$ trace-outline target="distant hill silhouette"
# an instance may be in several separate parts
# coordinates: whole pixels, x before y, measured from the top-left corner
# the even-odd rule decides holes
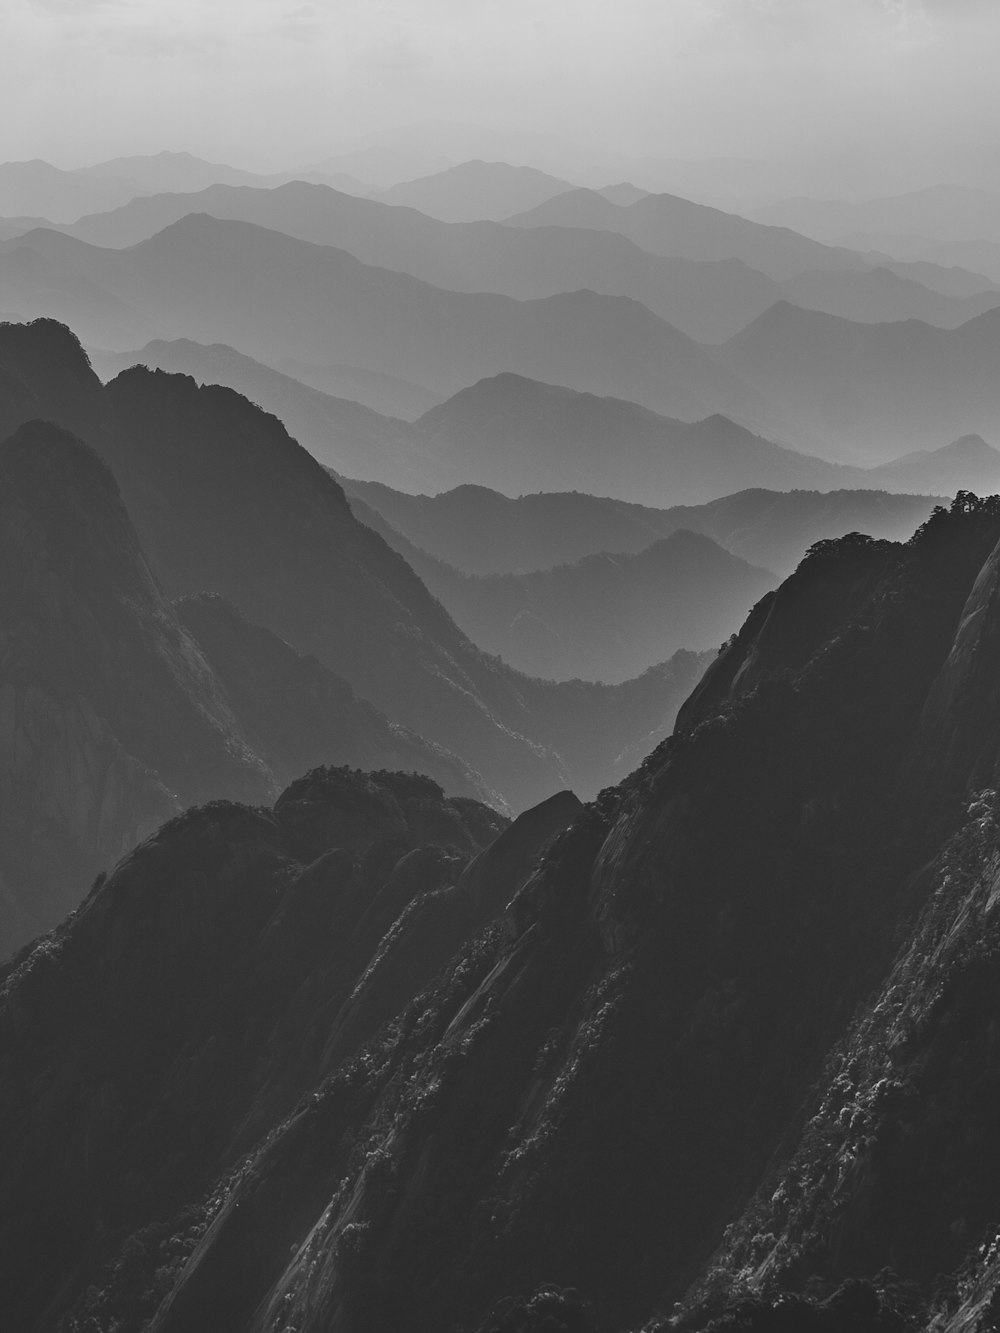
[[[342,250],[312,245],[250,224],[190,215],[127,251],[100,249],[53,231],[40,230],[0,243],[0,279],[14,288],[21,314],[54,316],[71,310],[78,333],[88,344],[113,350],[142,345],[153,337],[186,337],[202,342],[225,342],[266,362],[287,358],[351,366],[393,375],[447,395],[486,375],[506,370],[631,399],[677,416],[696,417],[718,410],[769,420],[770,408],[710,351],[657,318],[637,301],[580,291],[536,300],[516,301],[492,294],[447,292],[405,275],[362,264]]]
[[[850,483],[835,465],[781,447],[716,413],[692,424],[666,418],[632,402],[578,391],[508,373],[479,381],[421,417],[415,425],[429,459],[449,487],[470,482],[511,494],[569,489],[662,505],[699,502],[752,485],[780,488],[838,487]]]
[[[594,553],[572,563],[521,574],[469,575],[423,553],[398,534],[358,499],[351,502],[359,518],[377,529],[405,558],[473,641],[528,675],[555,680],[594,680],[617,684],[633,678],[682,649],[713,650],[740,627],[750,607],[777,583],[775,576],[728,553],[709,538],[680,528],[636,553]]]
[[[300,172],[260,173],[235,168],[227,164],[208,162],[187,152],[162,151],[154,154],[120,157],[78,169],[79,173],[92,177],[120,176],[138,182],[151,192],[175,191],[196,192],[216,184],[265,188],[275,187],[290,180],[318,180],[349,193],[366,193],[368,186],[344,172],[329,177],[322,173],[307,171]]]
[[[809,420],[845,458],[877,464],[917,449],[932,449],[960,434],[980,434],[990,439],[1000,418],[1000,380],[994,372],[1000,352],[1000,311],[990,311],[952,330],[942,330],[914,320],[892,324],[861,324],[780,302],[720,349],[730,367],[793,413]]]
[[[441,172],[392,185],[378,194],[377,198],[388,204],[408,206],[445,222],[464,222],[480,220],[498,220],[534,207],[573,187],[570,183],[528,166],[512,166],[507,163],[472,160],[450,167]]]
[[[755,212],[753,218],[769,225],[788,227],[827,243],[836,243],[849,232],[893,233],[928,238],[928,242],[1000,241],[1000,194],[963,185],[941,184],[894,196],[855,201],[794,198],[781,201]]]
[[[0,163],[0,216],[43,218],[55,223],[71,222],[86,214],[117,208],[132,198],[151,191],[138,181],[118,174],[94,176],[75,171],[65,171],[39,159],[27,161]]]
[[[251,222],[313,243],[341,247],[366,263],[409,274],[450,290],[495,292],[524,299],[585,288],[605,294],[631,296],[692,337],[719,342],[744,326],[784,294],[782,287],[737,260],[701,262],[652,256],[618,234],[565,228],[514,229],[492,222],[445,223],[409,208],[391,207],[376,199],[359,199],[316,185],[297,182],[267,190],[216,186],[191,194],[158,194],[82,220],[66,230],[78,238],[100,246],[120,247],[138,243],[195,210],[220,218]]]
[[[580,189],[563,193],[530,210],[506,219],[506,225],[578,227],[619,232],[650,253],[702,260],[739,259],[780,282],[809,269],[861,270],[867,266],[862,256],[847,250],[824,246],[787,228],[768,226],[669,194],[650,194],[622,208],[593,190]]]
[[[185,339],[153,342],[135,352],[95,355],[92,362],[105,380],[136,364],[192,376],[201,384],[221,384],[233,389],[280,418],[291,434],[321,462],[347,474],[359,472],[385,480],[397,478],[397,484],[417,486],[426,480],[426,469],[410,458],[414,445],[412,433],[402,421],[380,415],[351,400],[333,397],[221,344],[206,346]]]
[[[359,499],[417,548],[464,572],[478,575],[529,572],[571,563],[601,552],[639,552],[681,528],[703,533],[744,560],[784,576],[791,572],[812,543],[858,530],[879,538],[902,539],[926,518],[935,502],[933,496],[893,494],[880,490],[846,490],[829,492],[746,490],[697,506],[678,506],[662,509],[576,492],[526,494],[514,499],[483,487],[467,485],[436,495],[410,495],[379,484],[344,480],[352,505]]]

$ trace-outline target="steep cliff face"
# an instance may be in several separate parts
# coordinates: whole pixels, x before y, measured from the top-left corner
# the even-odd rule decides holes
[[[348,873],[329,847],[347,842],[371,865],[382,829],[398,829],[385,792],[332,776],[291,788],[270,816],[226,809],[188,817],[129,859],[66,929],[7,980],[10,1023],[33,1001],[32,1023],[58,1022],[67,979],[84,975],[72,960],[90,940],[114,1012],[155,1007],[172,1035],[142,1032],[144,1090],[117,1112],[116,1152],[136,1196],[90,1205],[107,1222],[101,1248],[63,1254],[65,1329],[149,1316],[157,1333],[232,1330],[367,1333],[406,1329],[631,1328],[674,1306],[691,1328],[899,1329],[926,1325],[938,1278],[970,1257],[943,1308],[970,1330],[991,1298],[991,1250],[977,1255],[997,1192],[990,1135],[999,1097],[992,1073],[996,811],[993,797],[970,798],[935,729],[950,699],[987,710],[969,644],[1000,537],[1000,506],[963,497],[902,546],[845,541],[819,547],[719,658],[709,700],[625,782],[579,813],[524,877],[540,841],[575,812],[538,813],[539,835],[517,849],[518,824],[460,876],[442,847],[455,816],[423,800],[407,856],[382,859],[376,905],[357,918],[350,964],[317,926],[323,876]],[[8,1142],[24,1141],[23,1121],[50,1103],[33,1065],[43,1030],[29,1026],[5,1038]],[[193,894],[226,925],[175,939],[167,983],[143,932],[131,938],[129,906],[159,935],[193,915],[176,893]],[[200,1110],[170,1150],[170,1191],[146,1155],[165,1135],[145,1117],[171,1107],[177,1078]],[[61,1105],[101,1105],[87,1064],[54,1060]],[[55,1127],[42,1117],[15,1214],[32,1213],[28,1177],[59,1194],[65,1178],[38,1164]],[[103,1159],[71,1137],[67,1160],[104,1183]],[[44,1282],[9,1308],[39,1318]],[[120,1145],[133,1115],[135,1163]],[[984,734],[972,771],[988,772]],[[119,1007],[116,987],[135,985],[131,1003]],[[101,1095],[116,1106],[121,1073]],[[253,976],[252,1003],[238,986]]]
[[[22,952],[0,977],[0,1120],[6,1151],[2,1163],[4,1281],[0,1293],[0,1320],[9,1328],[136,1327],[149,1315],[229,1193],[212,1182],[244,1177],[248,1150],[278,1123],[313,1125],[322,1098],[312,1094],[329,1067],[360,1123],[372,1099],[367,1056],[353,1058],[360,1042],[413,996],[455,949],[501,910],[544,842],[571,819],[580,805],[567,793],[510,825],[488,807],[464,798],[449,799],[426,777],[325,768],[294,782],[270,810],[217,802],[179,816],[131,854],[62,927]],[[279,1181],[262,1220],[271,1239],[223,1260],[246,1293],[224,1292],[234,1311],[284,1265],[289,1249],[275,1239],[300,1226],[326,1176],[309,1177],[345,1145],[316,1146],[300,1138],[304,1153],[296,1169],[305,1195]],[[156,1251],[159,1278],[144,1267]]]

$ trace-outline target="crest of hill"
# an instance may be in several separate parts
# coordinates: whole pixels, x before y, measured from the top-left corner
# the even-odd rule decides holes
[[[845,476],[834,464],[780,446],[717,414],[693,423],[671,420],[633,402],[579,391],[507,373],[479,381],[422,416],[415,425],[439,471],[449,476],[450,487],[471,481],[514,496],[528,491],[578,490],[625,500],[696,503],[752,485],[786,488],[844,485]]]
[[[39,217],[55,223],[70,223],[86,214],[117,208],[136,196],[149,192],[140,182],[120,176],[92,177],[73,171],[64,171],[39,158],[28,161],[0,163],[0,215],[8,217]]]
[[[650,194],[622,208],[593,190],[582,189],[565,192],[530,210],[505,220],[505,225],[527,227],[552,226],[618,231],[643,248],[655,254],[701,260],[736,258],[772,278],[782,281],[810,269],[862,270],[868,267],[864,257],[852,251],[823,245],[786,228],[771,227],[669,194]]]
[[[850,232],[895,233],[926,238],[928,247],[933,243],[1000,241],[1000,194],[962,185],[940,184],[904,194],[860,201],[828,200],[801,198],[784,200],[753,213],[754,219],[773,225],[785,226],[828,243]]]
[[[1000,385],[993,369],[1000,351],[1000,312],[992,309],[950,331],[912,320],[888,324],[862,324],[781,302],[771,308],[721,348],[721,354],[733,370],[791,412],[811,419],[841,454],[878,465],[915,449],[932,449],[959,433],[991,436],[1000,412]]]
[[[435,174],[396,184],[380,192],[376,197],[387,204],[408,206],[446,222],[463,222],[481,220],[496,220],[533,208],[556,195],[573,188],[571,184],[532,167],[474,160],[462,163]]]
[[[101,246],[121,247],[138,243],[192,211],[203,211],[218,218],[251,222],[317,244],[340,246],[365,263],[409,274],[450,290],[495,292],[523,299],[588,288],[605,294],[631,296],[692,337],[717,342],[741,328],[782,294],[780,286],[736,259],[708,263],[652,256],[617,233],[561,228],[513,229],[494,222],[446,223],[404,206],[392,207],[375,199],[357,199],[319,185],[297,182],[266,190],[217,185],[191,194],[159,194],[131,202],[118,210],[85,218],[67,230],[76,237]]]
[[[635,678],[685,648],[698,652],[714,648],[738,629],[749,607],[774,586],[776,577],[728,553],[708,537],[680,528],[633,553],[598,552],[571,563],[523,574],[466,575],[417,549],[362,503],[354,499],[355,512],[403,555],[471,639],[527,675],[558,681],[586,680],[618,684]]]
[[[535,493],[512,498],[484,487],[466,485],[435,495],[411,495],[379,484],[343,480],[352,502],[359,498],[416,547],[455,568],[474,575],[526,573],[576,561],[599,552],[637,552],[681,528],[701,532],[749,562],[787,576],[815,541],[857,531],[895,540],[905,539],[930,513],[935,497],[873,490],[846,490],[829,492],[745,490],[699,506],[675,506],[663,509],[576,492]]]

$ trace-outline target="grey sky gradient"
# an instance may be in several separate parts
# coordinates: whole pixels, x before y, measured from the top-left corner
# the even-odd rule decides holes
[[[304,164],[415,121],[446,120],[540,129],[630,154],[681,157],[897,150],[913,144],[946,162],[954,145],[988,154],[998,131],[1000,7],[994,0],[0,0],[0,159],[43,157],[68,167],[120,153],[182,148],[249,166],[276,168]]]

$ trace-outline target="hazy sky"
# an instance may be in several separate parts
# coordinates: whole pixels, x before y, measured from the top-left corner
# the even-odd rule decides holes
[[[997,0],[0,0],[0,158],[46,157],[68,167],[117,153],[182,147],[249,165],[298,166],[397,125],[428,119],[533,127],[630,152],[684,157],[848,149],[886,143],[967,141],[988,146],[997,136],[1000,5]]]

